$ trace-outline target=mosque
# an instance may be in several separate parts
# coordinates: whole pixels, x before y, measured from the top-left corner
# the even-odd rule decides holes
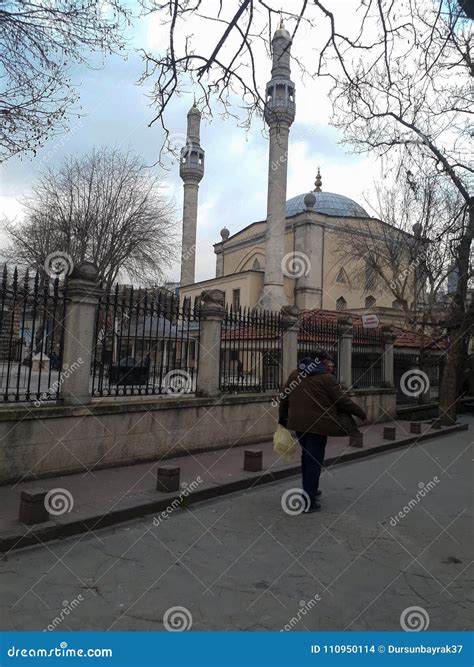
[[[194,103],[187,116],[187,144],[181,153],[180,174],[184,184],[182,248],[180,295],[193,301],[206,289],[219,289],[224,292],[226,302],[236,307],[259,307],[275,311],[286,305],[293,305],[302,310],[350,311],[354,313],[373,313],[389,323],[397,322],[401,315],[400,306],[389,289],[377,286],[373,273],[359,261],[341,260],[340,245],[350,243],[350,235],[370,226],[372,238],[377,238],[377,228],[384,226],[384,234],[380,229],[380,238],[386,237],[387,224],[370,216],[362,206],[346,196],[325,191],[319,167],[313,189],[287,199],[287,174],[289,133],[296,111],[295,86],[291,79],[290,64],[291,36],[281,23],[272,40],[272,63],[271,78],[266,87],[265,120],[269,129],[268,192],[266,219],[253,222],[239,231],[232,233],[225,227],[220,232],[221,240],[215,243],[216,266],[214,278],[195,283],[195,256],[199,184],[204,175],[206,154],[200,144],[200,130],[201,114]]]

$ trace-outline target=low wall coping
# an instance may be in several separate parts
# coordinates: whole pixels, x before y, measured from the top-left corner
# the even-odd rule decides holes
[[[83,406],[79,405],[66,405],[56,404],[37,407],[25,402],[0,406],[0,422],[39,419],[61,418],[73,416],[80,417],[89,415],[94,416],[119,414],[125,412],[131,412],[154,411],[185,408],[194,408],[255,403],[268,403],[275,398],[276,392],[267,393],[222,395],[217,397],[204,397],[184,396],[171,398],[159,396],[145,397],[141,401],[137,396],[133,401],[128,398],[120,398],[113,400],[93,399],[92,403]]]

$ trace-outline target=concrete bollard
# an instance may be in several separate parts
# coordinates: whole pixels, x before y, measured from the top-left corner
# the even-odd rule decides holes
[[[244,471],[257,472],[262,470],[263,458],[263,450],[244,450]]]
[[[410,422],[410,433],[415,434],[420,434],[422,433],[422,429],[421,428],[422,424],[419,422]]]
[[[166,493],[174,492],[180,490],[180,467],[170,466],[163,466],[157,468],[157,481],[156,490]]]
[[[349,446],[357,448],[363,448],[363,434],[359,434],[355,435],[350,435]]]
[[[396,427],[386,426],[385,425],[383,432],[383,439],[390,440],[395,440],[396,438]]]
[[[21,495],[19,513],[19,521],[27,525],[32,525],[47,522],[51,518],[45,504],[45,498],[48,492],[46,489],[35,489],[33,490],[22,490]]]

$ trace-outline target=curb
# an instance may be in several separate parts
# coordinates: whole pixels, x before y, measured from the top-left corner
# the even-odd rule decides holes
[[[67,522],[50,521],[32,529],[20,524],[17,530],[0,537],[0,552],[6,552],[45,542],[67,537],[125,522],[146,515],[164,511],[176,500],[180,498],[180,494],[172,493],[160,498],[143,502],[99,515],[77,518]],[[187,502],[191,504],[280,480],[300,474],[300,466],[296,465],[280,470],[255,473],[255,477],[246,477],[223,484],[192,492],[187,497]],[[430,431],[424,434],[387,442],[367,450],[357,449],[336,457],[328,457],[325,463],[326,467],[364,458],[455,433],[468,430],[468,423],[443,428],[439,431]]]

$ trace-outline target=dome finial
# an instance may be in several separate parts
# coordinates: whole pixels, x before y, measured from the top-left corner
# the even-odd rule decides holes
[[[282,10],[280,10],[280,21],[279,28],[280,30],[284,30],[285,29],[283,19]]]
[[[321,192],[322,180],[319,166],[318,169],[315,182],[315,187],[313,191],[314,192]]]

